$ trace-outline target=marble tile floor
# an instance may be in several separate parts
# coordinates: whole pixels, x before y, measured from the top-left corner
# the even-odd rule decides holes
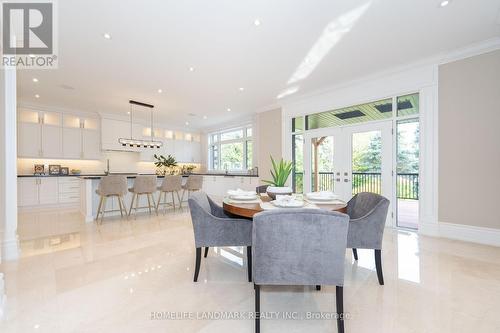
[[[22,256],[18,261],[2,262],[0,271],[4,272],[7,297],[5,316],[0,322],[0,332],[254,332],[253,319],[247,319],[254,307],[253,285],[247,282],[245,255],[243,248],[218,248],[210,250],[208,258],[202,260],[199,282],[193,283],[194,254],[193,235],[189,214],[186,210],[156,215],[141,214],[135,219],[107,218],[101,226],[84,222],[80,213],[69,211],[52,211],[21,213],[19,217],[19,232]],[[346,321],[346,332],[394,333],[417,332],[500,332],[500,248],[421,236],[410,232],[387,229],[384,236],[383,259],[385,286],[378,286],[372,251],[359,250],[359,262],[354,262],[350,251],[346,251],[345,268],[344,307],[350,318]],[[325,286],[318,292],[312,287],[283,287],[262,287],[261,311],[280,312],[280,319],[262,320],[261,332],[337,332],[335,319],[284,319],[284,315],[295,317],[335,312],[335,286]],[[206,316],[244,316],[244,319],[213,319]]]

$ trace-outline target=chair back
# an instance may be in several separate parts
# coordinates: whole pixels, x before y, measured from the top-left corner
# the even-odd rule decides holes
[[[118,195],[122,196],[126,194],[128,189],[127,186],[127,179],[125,176],[117,175],[109,175],[101,178],[98,188],[98,193],[103,196]]]
[[[200,190],[202,189],[203,181],[203,176],[199,175],[189,175],[186,184],[186,189],[189,190]]]
[[[166,192],[178,191],[182,189],[182,176],[180,175],[173,175],[169,176],[165,176],[162,183],[160,187],[160,190]]]
[[[256,193],[260,194],[262,193],[266,193],[267,189],[270,186],[268,185],[261,185],[256,187]]]
[[[157,188],[157,176],[155,175],[140,175],[135,178],[133,188],[133,192],[136,193],[140,194],[145,193],[152,193],[156,192]]]
[[[349,218],[346,214],[317,209],[276,209],[256,214],[253,219],[252,247],[253,257],[253,280],[256,284],[287,285],[331,285],[342,286],[344,281],[344,265]]]
[[[348,202],[347,209],[347,213],[351,219],[357,219],[365,216],[374,210],[377,206],[381,205],[385,205],[388,207],[389,203],[388,199],[378,194],[369,192],[362,192],[357,194]]]

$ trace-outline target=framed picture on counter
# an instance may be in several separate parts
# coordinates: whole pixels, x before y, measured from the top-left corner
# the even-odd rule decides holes
[[[34,167],[34,174],[37,175],[43,175],[45,172],[45,168],[44,164],[35,164]]]
[[[60,170],[60,175],[66,176],[69,175],[69,168],[67,167],[61,167]]]
[[[61,166],[59,165],[49,165],[49,175],[58,175],[60,174]]]

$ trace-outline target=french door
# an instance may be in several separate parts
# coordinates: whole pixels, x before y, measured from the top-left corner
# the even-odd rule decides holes
[[[393,158],[392,121],[381,121],[373,123],[314,130],[307,131],[304,136],[304,192],[315,191],[332,191],[346,201],[359,192],[373,192],[378,193],[390,199],[393,199]],[[387,222],[392,224],[389,217]],[[391,212],[387,216],[392,217]]]

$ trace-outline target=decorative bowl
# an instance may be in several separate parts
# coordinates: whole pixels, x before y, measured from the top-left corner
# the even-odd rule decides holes
[[[290,195],[294,192],[293,191],[291,187],[281,187],[269,186],[266,191],[269,197],[270,197],[274,200],[276,200],[276,195]]]

